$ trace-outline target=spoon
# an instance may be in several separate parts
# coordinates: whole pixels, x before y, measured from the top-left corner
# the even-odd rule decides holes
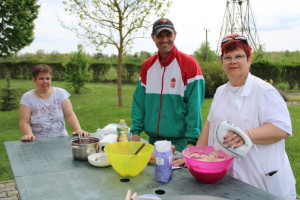
[[[137,155],[145,145],[145,144],[144,142],[134,154],[135,155]]]
[[[78,131],[77,135],[78,133],[79,143],[81,143],[81,136],[79,132]]]

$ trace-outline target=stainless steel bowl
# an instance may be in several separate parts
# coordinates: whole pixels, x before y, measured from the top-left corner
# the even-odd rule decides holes
[[[91,154],[100,152],[99,151],[99,145],[100,139],[95,137],[82,137],[81,139],[77,138],[73,139],[71,145],[73,158],[77,160],[84,161],[86,161],[88,156]]]

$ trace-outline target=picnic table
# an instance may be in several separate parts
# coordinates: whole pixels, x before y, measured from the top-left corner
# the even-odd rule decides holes
[[[265,199],[275,200],[280,198],[229,176],[226,176],[218,182],[214,184],[203,184],[197,181],[190,173],[187,168],[173,170],[172,178],[169,183],[160,183],[155,181],[155,166],[149,164],[137,177],[121,177],[111,166],[105,167],[95,167],[89,164],[88,161],[78,161],[73,159],[72,152],[70,145],[74,136],[68,136],[64,137],[42,138],[32,142],[12,141],[4,142],[10,164],[19,192],[21,200],[56,200],[61,199],[65,200],[106,199],[115,200],[125,199],[128,190],[135,192],[139,195],[148,194],[153,194],[163,199],[181,199],[180,195],[186,199],[212,199],[216,198],[225,199],[254,199],[258,200]]]

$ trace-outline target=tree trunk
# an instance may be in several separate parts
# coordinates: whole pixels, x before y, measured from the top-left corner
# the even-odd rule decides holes
[[[118,57],[118,73],[117,88],[118,93],[119,107],[123,107],[122,91],[122,53],[124,52],[120,51],[119,50]]]

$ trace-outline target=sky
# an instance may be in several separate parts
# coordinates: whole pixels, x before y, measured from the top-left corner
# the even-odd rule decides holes
[[[207,37],[211,50],[215,51],[217,49],[226,6],[227,0],[173,0],[173,3],[168,13],[165,17],[169,18],[174,24],[177,34],[175,44],[179,50],[188,54],[193,54],[206,40],[206,29],[207,31]],[[300,0],[250,0],[250,5],[259,40],[265,51],[293,51],[300,50]],[[86,52],[92,54],[97,53],[95,47],[84,45],[83,40],[75,36],[76,34],[62,27],[59,20],[68,21],[71,17],[64,11],[64,7],[61,0],[39,0],[40,8],[39,15],[35,22],[35,27],[34,31],[35,39],[30,45],[22,49],[19,53],[34,53],[39,50],[43,50],[46,54],[55,51],[62,53],[69,53],[77,51],[77,45],[82,43]],[[132,49],[129,53],[133,53],[143,51],[152,52],[156,52],[157,48],[150,37],[151,29],[147,31],[148,38],[135,40]],[[102,53],[109,55],[118,53],[115,47],[108,47],[102,50]]]

